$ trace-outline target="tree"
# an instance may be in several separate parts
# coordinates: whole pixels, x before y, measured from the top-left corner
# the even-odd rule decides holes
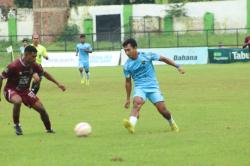
[[[74,25],[65,25],[65,26],[62,33],[61,34],[59,38],[59,40],[66,40],[64,39],[72,41],[76,39],[74,38],[77,38],[76,34],[77,35],[80,33],[79,28],[76,24],[72,24]]]
[[[184,8],[185,4],[186,3],[173,3],[175,4],[170,4],[170,9],[166,10],[168,16],[175,17],[187,16],[186,13],[186,9]]]
[[[19,8],[32,8],[33,6],[33,1],[31,0],[14,0],[15,5]]]

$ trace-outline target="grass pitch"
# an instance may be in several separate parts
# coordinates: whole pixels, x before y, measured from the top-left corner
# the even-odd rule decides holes
[[[155,109],[149,101],[144,105],[134,135],[129,134],[122,126],[122,119],[129,116],[130,110],[126,111],[123,107],[125,98],[124,80],[121,67],[105,67],[91,68],[91,83],[89,87],[81,85],[77,69],[69,68],[52,68],[46,69],[68,87],[64,94],[50,82],[44,79],[39,95],[49,114],[56,134],[52,135],[45,133],[41,120],[36,112],[22,105],[21,122],[24,132],[24,136],[15,136],[12,122],[12,106],[3,99],[0,103],[0,164],[6,166],[45,166],[74,166],[78,165],[105,166],[117,165],[136,166],[140,165],[149,166],[161,166],[165,165],[180,166],[250,166],[250,141],[249,137],[250,123],[250,63],[236,63],[238,64],[214,65],[204,65],[184,66],[187,72],[185,75],[181,75],[173,68],[166,66],[156,66],[156,70],[161,89],[166,100],[167,105],[180,128],[180,133],[174,133],[170,131],[168,124]],[[92,125],[93,133],[89,138],[79,138],[74,135],[73,128],[77,122],[87,121]]]

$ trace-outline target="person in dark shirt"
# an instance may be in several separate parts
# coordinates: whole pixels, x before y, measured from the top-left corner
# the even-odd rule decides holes
[[[250,36],[246,36],[248,37],[245,37],[243,47],[244,48],[248,47],[249,49],[250,43]]]
[[[248,37],[245,37],[244,44],[243,43],[243,48],[249,47],[248,48],[249,54],[248,54],[250,58],[250,36],[246,36]]]
[[[30,84],[32,77],[37,81],[41,80],[40,79],[39,75],[43,75],[49,80],[53,82],[63,91],[65,91],[65,87],[61,84],[56,81],[49,73],[44,71],[42,67],[35,62],[37,51],[35,47],[30,45],[25,48],[23,57],[16,60],[7,66],[7,68],[0,75],[0,90],[1,92],[2,83],[3,79],[8,79],[4,88],[4,95],[7,101],[13,104],[13,119],[15,131],[18,136],[23,134],[19,121],[21,104],[23,103],[27,106],[34,109],[39,113],[42,120],[46,129],[47,133],[55,133],[52,129],[48,114],[45,109],[42,103],[36,95],[30,89]],[[1,102],[1,95],[0,100]]]

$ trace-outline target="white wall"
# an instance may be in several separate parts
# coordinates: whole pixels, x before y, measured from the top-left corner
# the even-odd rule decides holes
[[[6,22],[0,21],[0,40],[8,40],[8,37],[2,37],[4,36],[8,36],[8,22],[4,21]]]
[[[22,40],[25,36],[26,39],[27,37],[30,38],[33,33],[33,23],[34,25],[33,16],[33,10],[31,9],[17,9],[17,30],[18,40]],[[0,21],[0,36],[8,36],[8,21]],[[0,37],[0,40],[8,40],[8,37]]]
[[[229,1],[219,1],[207,2],[187,3],[186,6],[188,16],[189,16],[195,19],[195,18],[199,18],[203,17],[206,12],[209,12],[214,13],[215,19],[215,28],[221,29],[228,28],[245,28],[247,24],[247,13],[246,0],[233,0]]]
[[[33,10],[29,9],[18,9],[17,12],[18,13],[17,20],[17,30],[18,40],[22,40],[25,36],[25,38],[29,37],[30,38],[33,33],[34,21],[33,14]]]
[[[83,22],[85,18],[90,18],[88,17],[92,18],[91,17],[89,13],[89,7],[87,6],[81,6],[75,9],[76,8],[72,8],[70,11],[70,16],[69,21],[68,19],[69,24],[74,24],[78,25],[79,29],[80,27],[80,31],[81,33],[85,32],[83,30]]]
[[[246,19],[247,13],[246,0],[231,0],[229,1],[195,2],[187,3],[185,6],[189,18],[178,18],[174,20],[174,30],[203,29],[203,17],[206,12],[210,12],[214,14],[215,18],[215,29],[236,28],[244,28],[248,25]],[[166,14],[165,9],[169,9],[169,5],[161,5],[143,4],[138,5],[133,5],[133,16],[158,16],[163,18]]]
[[[133,5],[133,16],[139,17],[148,16],[159,16],[163,18],[166,14],[165,10],[167,9],[167,5],[155,4],[140,4],[136,5]]]

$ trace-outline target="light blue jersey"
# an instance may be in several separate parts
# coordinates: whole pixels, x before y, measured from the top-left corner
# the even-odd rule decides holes
[[[152,53],[148,53],[140,52],[138,54],[138,58],[135,60],[134,60],[130,58],[127,60],[124,66],[124,74],[126,78],[132,77],[134,81],[135,87],[150,88],[155,87],[153,88],[157,88],[159,87],[155,72],[154,67],[152,63],[152,61],[157,60],[159,60],[160,56],[156,54]]]
[[[79,53],[79,66],[80,68],[84,68],[87,71],[89,71],[89,53],[88,53],[84,51],[85,49],[92,52],[92,48],[90,44],[86,43],[78,43],[76,47],[76,52]]]
[[[25,47],[21,46],[23,47],[18,48],[20,49],[20,53],[22,57],[24,54]]]
[[[142,97],[144,101],[148,98],[152,103],[156,103],[160,101],[164,101],[163,97],[159,89],[159,85],[156,76],[154,68],[152,61],[154,61],[158,60],[159,62],[160,56],[158,55],[153,53],[149,53],[139,52],[138,54],[138,58],[134,60],[130,58],[127,60],[124,66],[124,74],[126,78],[130,78],[131,76],[134,81],[134,97],[137,96]]]
[[[79,61],[83,61],[88,62],[89,60],[89,54],[83,50],[85,49],[89,51],[92,51],[92,48],[90,44],[88,43],[78,43],[76,47],[76,52],[79,53]]]

